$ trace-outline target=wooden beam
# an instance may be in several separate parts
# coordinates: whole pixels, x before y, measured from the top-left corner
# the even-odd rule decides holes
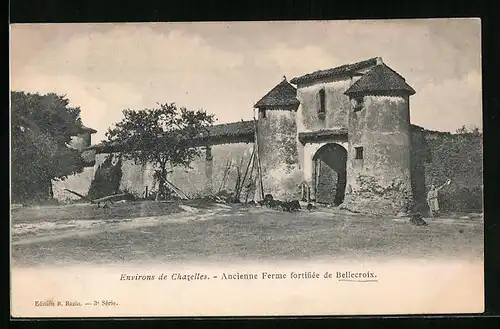
[[[254,116],[254,124],[255,140],[255,144],[257,157],[258,169],[260,185],[261,194],[261,198],[264,199],[264,191],[262,173],[262,169],[259,152],[258,138],[257,125],[255,118]]]
[[[239,187],[239,191],[236,191],[236,198],[239,198],[242,188],[244,185],[251,162],[253,162],[253,159],[255,151],[255,143],[252,151],[251,156],[247,165],[242,181]]]

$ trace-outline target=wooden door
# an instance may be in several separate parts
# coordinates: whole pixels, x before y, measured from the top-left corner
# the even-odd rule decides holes
[[[329,204],[333,204],[335,200],[337,193],[338,181],[339,177],[338,173],[322,160],[316,160],[315,181],[316,202],[320,203]]]

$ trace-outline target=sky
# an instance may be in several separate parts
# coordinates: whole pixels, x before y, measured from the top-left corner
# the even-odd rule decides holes
[[[173,103],[192,109],[203,109],[215,115],[220,123],[252,119],[253,105],[285,76],[289,79],[316,71],[380,56],[386,64],[403,76],[416,91],[410,102],[411,122],[429,129],[452,132],[464,125],[482,127],[481,24],[479,19],[428,19],[421,20],[236,22],[174,23],[42,24],[18,24],[10,26],[10,78],[11,90],[45,93],[54,92],[67,96],[73,106],[79,106],[84,124],[99,131],[93,136],[93,144],[104,139],[106,130],[121,119],[123,109],[139,109],[155,107],[159,103]]]

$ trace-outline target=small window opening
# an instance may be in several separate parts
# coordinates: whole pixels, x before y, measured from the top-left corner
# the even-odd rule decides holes
[[[364,102],[363,97],[355,97],[357,98],[353,98],[352,102],[354,111],[359,111],[363,108]]]
[[[266,110],[267,109],[263,108],[259,110],[260,116],[260,118],[264,118],[262,119],[266,118]]]
[[[324,116],[325,112],[326,112],[326,108],[325,93],[324,89],[322,89],[319,91],[320,105],[318,112],[319,114]]]
[[[363,147],[355,147],[355,159],[363,159]]]
[[[206,160],[208,161],[212,161],[213,159],[212,152],[212,148],[210,147],[206,147]]]

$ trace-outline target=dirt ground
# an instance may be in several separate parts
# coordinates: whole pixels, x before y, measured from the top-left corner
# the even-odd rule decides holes
[[[104,264],[124,262],[160,262],[198,260],[209,261],[256,260],[294,260],[319,258],[346,259],[378,257],[420,257],[427,258],[442,257],[482,259],[484,225],[480,214],[454,214],[435,219],[427,219],[428,226],[413,226],[404,218],[383,218],[338,211],[327,208],[319,208],[311,212],[304,209],[298,212],[292,213],[245,205],[210,204],[201,202],[192,201],[183,203],[133,202],[115,204],[111,209],[97,209],[95,205],[84,204],[24,208],[13,209],[11,213],[12,266],[82,263],[89,264]]]

